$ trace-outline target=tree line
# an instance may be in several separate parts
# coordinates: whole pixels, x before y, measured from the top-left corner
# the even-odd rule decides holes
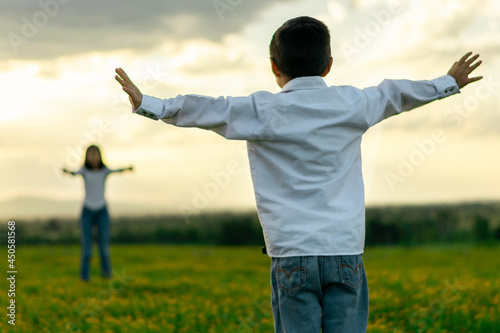
[[[500,241],[500,203],[472,203],[468,204],[411,206],[367,207],[366,212],[366,246],[389,245],[414,245],[434,243],[459,243],[468,242],[491,243]],[[182,215],[172,215],[117,217],[113,219],[111,227],[111,243],[154,243],[232,245],[249,245],[264,246],[262,231],[256,212],[221,212],[192,215],[187,221]],[[74,219],[64,218],[56,218],[28,221],[16,220],[16,242],[20,244],[79,244],[80,240],[79,220],[76,216]],[[6,231],[2,230],[4,236]]]

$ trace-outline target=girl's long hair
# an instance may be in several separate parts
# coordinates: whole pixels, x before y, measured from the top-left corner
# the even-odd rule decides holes
[[[88,155],[89,150],[94,149],[95,149],[99,152],[100,162],[98,168],[99,170],[107,166],[103,163],[102,158],[101,152],[98,146],[94,145],[90,145],[87,149],[85,154],[85,158],[84,167],[89,170],[93,168],[92,167],[88,161],[87,157]]]

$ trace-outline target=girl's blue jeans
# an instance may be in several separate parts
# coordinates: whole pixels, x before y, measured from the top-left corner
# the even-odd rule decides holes
[[[84,207],[82,211],[81,222],[82,235],[81,240],[82,249],[80,277],[85,281],[90,280],[90,261],[92,254],[92,230],[94,225],[97,225],[99,250],[101,265],[101,276],[109,278],[111,275],[111,267],[109,251],[110,231],[110,221],[107,206],[95,211]]]
[[[368,318],[368,285],[361,255],[348,255],[346,256],[313,256],[272,258],[271,271],[272,301],[275,329],[276,333],[317,333],[321,332],[326,333],[366,333]]]

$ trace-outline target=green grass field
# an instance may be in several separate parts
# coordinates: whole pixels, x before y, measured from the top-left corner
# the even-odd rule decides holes
[[[18,246],[16,258],[17,273],[16,290],[16,326],[9,325],[5,316],[8,286],[5,278],[0,281],[2,317],[0,332],[128,332],[273,332],[269,277],[270,258],[261,254],[258,247],[173,246],[159,245],[142,245],[130,246],[112,245],[111,253],[115,279],[105,280],[98,277],[98,262],[95,250],[92,262],[92,281],[87,284],[78,279],[80,248],[75,246]],[[369,332],[500,332],[500,247],[454,247],[390,248],[368,248],[363,256],[370,288],[370,315]]]

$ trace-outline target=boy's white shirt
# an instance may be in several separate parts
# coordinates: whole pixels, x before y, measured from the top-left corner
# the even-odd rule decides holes
[[[246,140],[258,212],[263,229],[268,255],[272,257],[350,255],[361,254],[364,248],[365,230],[365,214],[364,191],[361,167],[361,138],[367,129],[384,119],[394,115],[460,92],[454,78],[447,75],[431,81],[385,80],[379,86],[360,89],[350,86],[328,86],[320,76],[296,78],[288,82],[279,94],[261,91],[246,97],[223,97],[215,98],[197,95],[180,95],[174,98],[162,99],[144,95],[141,105],[135,113],[181,127],[197,127],[214,131],[227,139]]]

